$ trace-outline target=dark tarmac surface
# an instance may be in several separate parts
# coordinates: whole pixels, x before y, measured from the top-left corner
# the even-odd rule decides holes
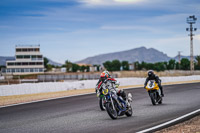
[[[91,94],[82,96],[78,96],[47,101],[16,106],[3,108],[0,108],[0,133],[38,133],[47,132],[52,133],[56,132],[73,133],[101,133],[99,132],[108,133],[114,132],[117,133],[131,133],[143,130],[144,129],[149,128],[173,119],[198,109],[200,108],[200,83],[193,83],[189,84],[186,84],[163,86],[165,95],[163,99],[163,104],[154,106],[151,103],[149,96],[144,88],[137,88],[125,90],[125,92],[131,92],[133,96],[132,109],[133,107],[133,117],[128,117],[124,116],[120,117],[116,120],[112,120],[108,115],[106,111],[101,111],[98,104],[98,100],[95,94]]]

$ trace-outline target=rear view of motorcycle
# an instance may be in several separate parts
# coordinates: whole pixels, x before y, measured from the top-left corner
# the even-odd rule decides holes
[[[150,80],[147,84],[146,88],[145,86],[146,89],[149,94],[151,101],[153,105],[160,104],[162,104],[162,99],[163,101],[161,94],[161,92],[159,88],[157,83],[153,80]]]

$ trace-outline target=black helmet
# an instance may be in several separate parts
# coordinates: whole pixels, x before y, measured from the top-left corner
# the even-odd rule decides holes
[[[155,76],[154,75],[154,71],[153,70],[149,70],[148,72],[148,76],[151,77]]]

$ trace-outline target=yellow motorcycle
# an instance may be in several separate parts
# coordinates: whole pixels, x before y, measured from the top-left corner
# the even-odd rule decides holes
[[[152,104],[155,105],[158,103],[158,104],[162,104],[162,99],[161,92],[158,85],[155,81],[156,80],[150,80],[149,82],[148,80],[147,86],[145,88],[149,94]]]

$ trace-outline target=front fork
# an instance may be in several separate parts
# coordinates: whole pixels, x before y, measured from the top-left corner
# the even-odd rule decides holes
[[[111,94],[110,96],[111,102],[113,109],[114,110],[116,111],[114,105]]]

